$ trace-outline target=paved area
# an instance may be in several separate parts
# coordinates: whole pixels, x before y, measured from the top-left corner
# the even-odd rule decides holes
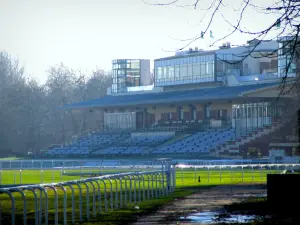
[[[131,225],[141,225],[164,224],[183,224],[187,225],[189,224],[193,225],[198,224],[204,224],[202,223],[195,223],[180,221],[180,216],[184,217],[192,213],[198,212],[209,211],[220,209],[225,205],[241,201],[253,195],[262,195],[266,194],[266,190],[264,186],[260,185],[239,185],[231,186],[228,185],[224,186],[220,186],[209,189],[204,190],[204,189],[198,191],[194,194],[187,196],[182,199],[176,199],[163,207],[153,214],[142,217],[136,222]]]

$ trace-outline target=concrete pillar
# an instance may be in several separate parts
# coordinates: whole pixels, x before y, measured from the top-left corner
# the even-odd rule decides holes
[[[146,108],[144,108],[143,113],[143,128],[149,127],[148,126],[148,109]]]
[[[210,108],[211,104],[209,103],[208,103],[204,105],[204,123],[206,123],[210,128],[210,110],[211,106]]]

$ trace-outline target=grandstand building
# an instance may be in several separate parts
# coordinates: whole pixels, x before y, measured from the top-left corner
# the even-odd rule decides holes
[[[138,154],[188,154],[237,157],[247,153],[245,149],[248,145],[265,136],[277,131],[287,123],[295,112],[295,96],[291,93],[278,98],[280,92],[279,88],[283,55],[276,52],[280,43],[276,41],[266,41],[258,44],[256,40],[251,40],[243,47],[232,47],[228,44],[223,45],[219,49],[207,51],[194,49],[177,53],[173,56],[154,60],[154,84],[149,86],[150,76],[141,74],[145,67],[148,72],[148,61],[138,60],[113,60],[113,83],[108,95],[100,99],[96,99],[63,106],[64,109],[73,109],[88,108],[104,110],[104,125],[100,129],[107,134],[107,130],[112,134],[116,131],[124,130],[123,134],[114,134],[111,139],[106,137],[104,143],[100,140],[101,132],[95,136],[98,141],[94,149],[85,146],[87,154],[123,154],[127,155]],[[296,77],[296,69],[288,71],[290,77]],[[262,151],[262,155],[269,155],[268,146]]]

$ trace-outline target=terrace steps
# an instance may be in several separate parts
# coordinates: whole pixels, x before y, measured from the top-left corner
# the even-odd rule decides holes
[[[178,141],[186,138],[192,135],[193,134],[189,134],[183,133],[179,135],[177,135],[172,139],[160,145],[155,147],[155,148],[148,149],[143,153],[150,153],[155,150],[164,146],[166,146],[174,143]]]
[[[276,122],[274,124],[270,126],[270,125],[257,129],[249,134],[250,135],[244,136],[242,137],[233,141],[230,141],[216,149],[218,155],[221,152],[234,152],[238,153],[239,151],[240,146],[244,145],[251,142],[251,141],[255,141],[256,139],[260,138],[265,135],[267,135],[278,130],[279,129],[284,125],[284,123]]]

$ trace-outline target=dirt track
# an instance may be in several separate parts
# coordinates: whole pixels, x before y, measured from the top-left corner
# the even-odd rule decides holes
[[[220,186],[209,189],[204,189],[197,191],[197,193],[187,196],[182,199],[176,199],[172,202],[164,206],[159,210],[153,214],[141,218],[136,222],[131,225],[139,225],[162,224],[179,224],[179,217],[187,215],[191,213],[199,212],[203,211],[214,210],[222,208],[222,206],[236,202],[242,201],[251,195],[260,194],[265,194],[266,190],[264,186],[258,185],[239,185],[231,186],[228,185],[224,186]],[[181,220],[180,224],[198,224],[196,223],[182,222]]]

